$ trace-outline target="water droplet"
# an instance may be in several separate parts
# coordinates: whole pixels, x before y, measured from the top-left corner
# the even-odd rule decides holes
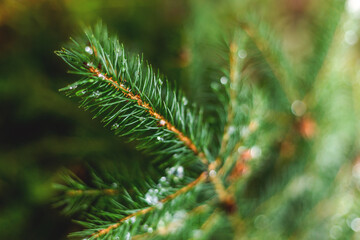
[[[183,97],[182,99],[184,107],[185,106],[188,104],[188,101],[186,97]]]
[[[160,85],[163,85],[163,82],[159,77],[158,81]]]
[[[157,208],[161,210],[163,208],[163,204],[164,203],[160,202],[156,204],[156,208]]]
[[[170,170],[168,167],[166,170],[167,175],[171,175],[170,176],[174,174],[176,170],[175,167],[171,167]]]
[[[102,74],[100,73],[99,72],[98,77],[99,77],[103,79],[104,80],[107,78]]]
[[[129,231],[125,236],[125,240],[130,240],[131,239],[131,235]]]
[[[165,140],[161,137],[159,136],[158,135],[157,140],[162,142],[163,141]]]
[[[176,171],[176,176],[181,179],[184,177],[184,168],[181,166],[179,166]]]
[[[147,223],[146,225],[145,223],[142,227],[143,230],[146,231],[147,231],[148,227]]]
[[[235,132],[236,128],[234,126],[230,126],[228,129],[228,134],[230,135]]]
[[[113,182],[111,186],[113,187],[111,188],[117,188],[118,186],[119,185],[115,182]]]
[[[75,86],[70,86],[69,88],[70,90],[78,88],[77,87],[77,85],[73,85]]]
[[[217,173],[216,172],[215,170],[211,170],[209,173],[210,178],[211,177],[215,177]]]
[[[127,88],[127,90],[129,93],[133,90],[131,88]]]
[[[159,201],[158,197],[155,191],[151,188],[152,189],[149,189],[147,193],[145,195],[145,201],[150,205],[154,205],[158,203]]]
[[[89,68],[90,67],[93,66],[93,62],[90,62],[86,64]]]
[[[153,232],[153,228],[151,227],[150,226],[147,230],[148,233],[152,233]]]
[[[220,78],[221,85],[222,84],[224,85],[228,83],[228,78],[224,76]]]
[[[87,46],[85,48],[85,52],[86,52],[91,55],[93,54],[93,49],[91,47]]]
[[[96,92],[93,92],[91,96],[96,98],[100,96],[100,92],[98,91],[94,91]]]
[[[291,110],[294,115],[300,117],[304,115],[307,109],[306,104],[303,102],[299,100],[295,100],[292,104],[291,106]]]
[[[164,119],[163,121],[162,118],[159,122],[160,127],[161,126],[165,126],[166,123]]]
[[[131,223],[135,223],[136,219],[135,215],[134,217],[132,217],[129,219]]]
[[[167,180],[165,176],[162,176],[159,181],[162,182],[166,182]]]
[[[360,218],[357,218],[353,219],[350,225],[351,229],[356,232],[359,232],[360,230]]]
[[[258,158],[260,157],[262,153],[261,148],[257,146],[253,146],[250,150],[251,157],[254,158]]]
[[[349,45],[355,45],[358,41],[358,36],[356,32],[352,30],[349,30],[345,32],[345,34],[344,38],[345,42]]]
[[[238,54],[239,58],[243,59],[247,57],[247,51],[243,49],[242,49],[238,51]]]
[[[119,125],[118,123],[115,123],[113,124],[111,129],[114,130],[118,129]]]
[[[126,71],[126,68],[124,67],[122,67],[121,71],[124,72]]]

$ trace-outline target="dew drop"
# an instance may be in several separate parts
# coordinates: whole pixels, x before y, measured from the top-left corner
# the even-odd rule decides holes
[[[159,84],[162,85],[163,85],[163,81],[160,79],[158,79]]]
[[[85,52],[86,52],[91,55],[93,54],[93,49],[91,47],[87,46],[85,48]]]
[[[188,104],[188,101],[186,97],[183,97],[182,99],[184,107],[185,106]]]
[[[228,82],[228,78],[224,76],[220,78],[220,80],[221,84],[226,85]]]
[[[215,170],[211,170],[209,173],[210,178],[211,177],[215,177],[217,173],[216,172]]]
[[[181,179],[184,177],[184,168],[181,166],[179,166],[176,171],[176,176]]]
[[[161,137],[159,136],[158,135],[157,140],[161,142],[165,140]]]
[[[247,57],[247,51],[243,49],[242,49],[238,51],[238,54],[239,58],[243,59]]]
[[[134,217],[132,217],[129,219],[131,223],[135,223],[136,219],[135,215]]]
[[[159,181],[162,182],[166,182],[166,180],[167,180],[165,176],[162,176]]]
[[[98,91],[94,91],[96,92],[93,92],[91,96],[96,98],[100,96],[100,92]]]
[[[115,130],[119,128],[119,124],[117,123],[115,123],[113,124],[111,129]]]
[[[261,156],[262,152],[261,148],[257,146],[253,146],[250,150],[251,157],[254,158],[259,158]]]
[[[143,230],[146,231],[148,230],[148,225],[146,224],[145,223],[142,227]]]
[[[292,104],[291,106],[291,110],[294,115],[300,117],[304,115],[307,109],[306,104],[303,102],[299,100],[295,100]]]
[[[158,202],[156,205],[156,209],[157,208],[161,210],[163,207],[163,203],[162,202]]]
[[[147,230],[148,233],[152,233],[153,232],[153,228],[151,227],[150,226]]]
[[[165,126],[166,122],[165,121],[161,119],[159,122],[160,127],[161,126]]]
[[[236,128],[234,126],[230,126],[228,129],[228,134],[230,135],[235,132]]]
[[[176,170],[175,167],[170,167],[172,168],[167,168],[166,171],[167,175],[171,176],[172,175],[174,174]]]

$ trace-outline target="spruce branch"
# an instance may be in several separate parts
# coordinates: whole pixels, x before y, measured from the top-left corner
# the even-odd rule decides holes
[[[138,147],[158,156],[163,155],[173,155],[177,153],[177,157],[187,161],[191,160],[190,153],[198,157],[202,163],[206,165],[208,161],[203,151],[211,136],[206,125],[202,123],[201,113],[195,114],[196,109],[186,107],[187,101],[181,92],[173,90],[167,80],[163,80],[160,76],[155,74],[150,66],[144,63],[143,59],[138,56],[128,55],[115,37],[108,38],[107,29],[98,24],[94,32],[90,29],[86,30],[86,40],[79,43],[73,39],[74,44],[68,49],[62,49],[56,53],[74,70],[70,72],[83,76],[84,78],[63,89],[69,96],[76,96],[81,98],[81,106],[95,112],[95,117],[102,116],[106,126],[111,125],[116,135],[128,136],[130,140],[139,140]],[[87,40],[91,46],[85,45]]]
[[[144,209],[142,209],[123,218],[117,223],[110,226],[106,228],[101,230],[94,234],[93,235],[94,238],[97,238],[108,233],[110,231],[114,229],[119,227],[125,221],[132,218],[132,217],[136,217],[142,215],[144,215],[156,209],[156,206],[152,206]],[[207,177],[207,172],[203,172],[199,177],[187,185],[180,189],[174,193],[160,200],[160,203],[164,204],[165,203],[177,197],[178,196],[187,192],[193,188],[197,185],[203,182]]]

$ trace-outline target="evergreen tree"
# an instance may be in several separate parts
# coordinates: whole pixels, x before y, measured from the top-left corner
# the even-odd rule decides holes
[[[69,96],[80,99],[80,106],[92,112],[95,118],[99,118],[110,131],[126,140],[131,140],[146,156],[146,161],[128,156],[121,156],[125,161],[110,167],[98,165],[90,170],[91,175],[85,181],[70,173],[64,173],[64,184],[57,186],[65,192],[58,203],[68,213],[77,214],[84,229],[70,235],[90,239],[329,239],[350,239],[360,228],[357,205],[353,203],[358,194],[348,177],[355,154],[355,120],[353,112],[351,87],[346,84],[346,78],[336,59],[332,46],[337,46],[342,39],[334,38],[343,11],[344,1],[330,0],[311,24],[307,45],[313,50],[299,57],[293,57],[282,49],[283,44],[268,23],[258,15],[245,14],[251,3],[227,1],[219,3],[196,1],[191,4],[193,21],[188,46],[193,59],[187,69],[189,75],[186,96],[175,84],[158,73],[140,56],[127,52],[116,36],[110,34],[100,22],[93,28],[86,28],[84,36],[72,41],[68,47],[56,52],[71,68],[71,72],[80,76],[79,80],[62,89]],[[223,38],[223,51],[205,52],[202,43],[205,38],[210,38],[206,42],[215,45]],[[209,28],[202,28],[205,21],[211,23]],[[227,25],[230,18],[234,25]],[[215,11],[218,7],[225,11]]]

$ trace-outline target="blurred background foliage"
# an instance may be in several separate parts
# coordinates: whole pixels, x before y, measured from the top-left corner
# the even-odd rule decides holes
[[[210,88],[210,82],[222,76],[220,63],[226,59],[226,44],[230,36],[228,30],[234,26],[233,16],[254,11],[266,21],[283,40],[286,53],[293,65],[305,60],[312,61],[306,57],[325,44],[332,44],[320,31],[325,26],[316,26],[328,13],[326,1],[293,0],[222,1],[134,0],[51,0],[1,0],[0,5],[0,209],[0,239],[65,239],[68,233],[77,230],[69,217],[61,215],[60,210],[53,207],[53,201],[56,194],[51,184],[59,180],[59,173],[67,167],[81,177],[86,178],[86,164],[104,164],[116,161],[128,162],[132,159],[147,159],[135,150],[133,146],[105,131],[99,122],[91,120],[90,113],[80,111],[75,103],[58,93],[58,89],[77,78],[65,73],[66,66],[53,52],[61,47],[69,38],[81,32],[81,25],[91,25],[100,19],[109,26],[110,30],[117,33],[121,41],[133,51],[144,53],[144,57],[157,69],[187,92],[190,100],[202,104],[214,101]],[[353,89],[354,116],[359,116],[359,87],[360,67],[358,37],[359,9],[348,3],[346,11],[341,17],[341,25],[336,34],[338,45],[330,50],[334,60],[328,67],[337,67],[344,77],[349,79],[346,86]],[[348,155],[355,159],[357,150]],[[209,115],[209,122],[217,119]],[[350,168],[355,160],[344,167]],[[354,134],[358,133],[356,124]]]

